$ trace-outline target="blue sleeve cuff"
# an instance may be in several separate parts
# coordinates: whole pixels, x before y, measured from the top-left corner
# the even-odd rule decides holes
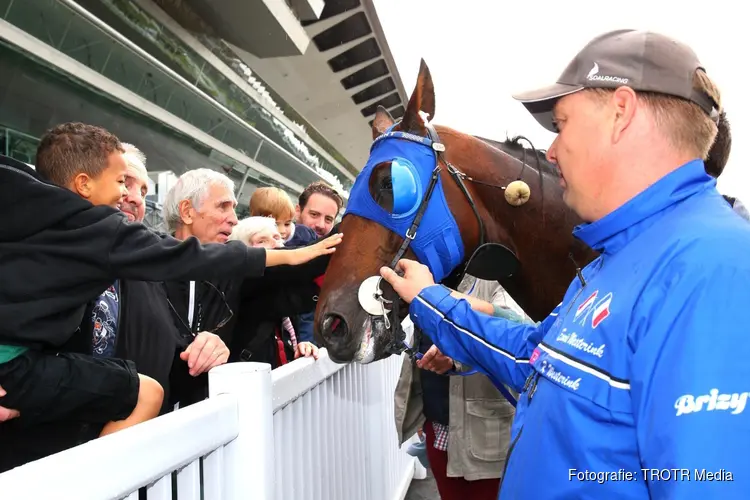
[[[432,285],[422,290],[418,296],[411,302],[409,311],[413,322],[417,327],[424,331],[435,331],[447,312],[458,303],[458,299],[451,296],[451,291],[447,288],[441,285]]]

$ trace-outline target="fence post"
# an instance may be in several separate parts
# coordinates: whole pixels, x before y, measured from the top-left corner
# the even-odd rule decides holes
[[[224,490],[225,498],[235,500],[252,498],[265,500],[274,498],[274,444],[271,367],[267,363],[237,362],[215,367],[209,373],[209,394],[211,398],[223,394],[229,394],[237,398],[238,406],[238,424],[239,432],[237,438],[225,446],[224,453],[225,486]]]

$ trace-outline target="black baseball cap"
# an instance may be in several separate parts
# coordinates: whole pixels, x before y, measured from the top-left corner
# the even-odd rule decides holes
[[[554,85],[514,95],[545,129],[556,132],[551,114],[555,103],[561,97],[589,88],[616,88],[620,86],[627,86],[637,91],[645,91],[666,94],[694,102],[714,120],[718,120],[719,106],[711,97],[693,89],[694,73],[699,69],[705,71],[693,50],[681,42],[655,32],[626,29],[608,32],[593,39],[578,53],[565,69]]]

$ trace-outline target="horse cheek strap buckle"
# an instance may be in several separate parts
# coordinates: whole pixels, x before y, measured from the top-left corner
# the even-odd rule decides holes
[[[381,286],[382,277],[378,276],[373,276],[363,281],[360,286],[358,292],[358,300],[362,309],[371,316],[373,321],[378,319],[383,321],[385,328],[391,332],[391,340],[386,347],[386,351],[391,354],[399,355],[404,352],[408,352],[413,358],[416,351],[405,343],[405,332],[402,327],[399,320],[399,300],[390,300],[385,298]]]

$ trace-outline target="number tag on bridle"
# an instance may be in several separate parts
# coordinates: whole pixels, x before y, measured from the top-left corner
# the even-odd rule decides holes
[[[382,279],[380,276],[373,276],[363,281],[360,286],[358,292],[358,299],[362,309],[372,316],[384,316],[390,312],[390,308],[386,308],[382,294],[382,290],[379,285]]]

